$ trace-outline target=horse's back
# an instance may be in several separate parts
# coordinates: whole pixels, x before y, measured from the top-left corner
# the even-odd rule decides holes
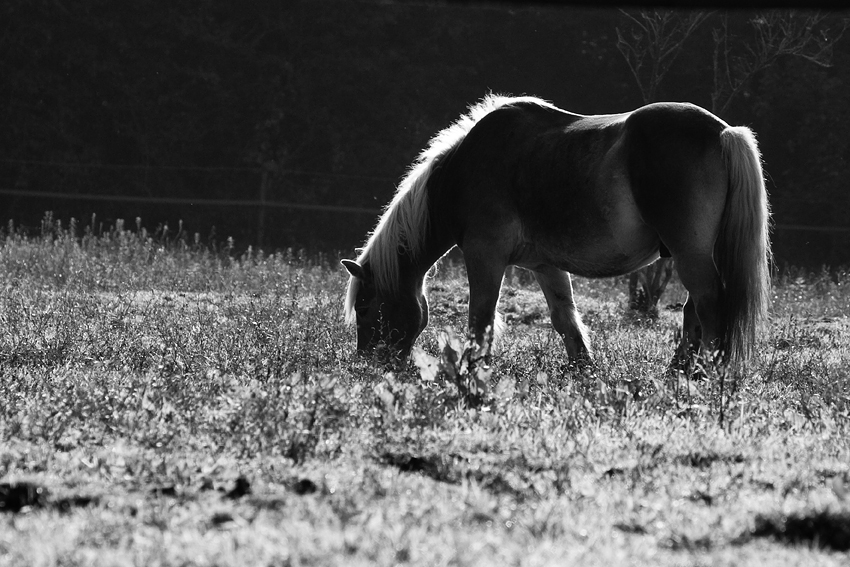
[[[707,221],[716,225],[726,193],[719,177],[726,174],[721,165],[719,134],[726,124],[701,108],[685,103],[652,104],[629,113],[590,116],[578,115],[529,100],[506,103],[482,117],[446,158],[434,176],[431,196],[440,215],[437,221],[452,234],[452,239],[463,248],[470,238],[506,252],[511,262],[526,265],[549,263],[580,275],[605,276],[628,272],[657,257],[662,232],[685,233],[690,223]]]
[[[617,144],[621,138],[627,114],[588,116],[571,113],[552,106],[531,101],[520,101],[497,108],[479,120],[459,145],[452,150],[434,176],[432,194],[436,210],[442,211],[439,221],[453,232],[455,241],[464,249],[469,238],[498,242],[503,249],[510,249],[511,262],[527,265],[550,263],[577,273],[605,275],[623,270],[617,257],[634,255],[608,244],[615,229],[610,225],[628,223],[636,219],[625,180],[625,166]]]
[[[503,202],[518,209],[519,214],[545,215],[555,209],[563,210],[566,206],[591,196],[586,189],[587,183],[598,175],[606,154],[620,135],[624,115],[583,116],[531,101],[521,101],[498,108],[480,120],[454,151],[447,167],[451,169],[452,184],[451,197],[468,200],[471,206],[478,207],[485,201]]]

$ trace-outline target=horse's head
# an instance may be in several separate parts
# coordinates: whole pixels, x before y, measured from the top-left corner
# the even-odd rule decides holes
[[[346,312],[348,320],[356,323],[357,335],[357,352],[363,354],[370,354],[385,348],[392,355],[403,357],[408,355],[415,340],[428,323],[428,304],[420,286],[403,287],[394,293],[382,290],[376,284],[368,263],[360,264],[351,260],[341,260],[351,277],[346,305]]]

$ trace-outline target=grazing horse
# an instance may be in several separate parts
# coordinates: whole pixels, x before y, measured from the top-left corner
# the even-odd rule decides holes
[[[671,256],[689,296],[684,306],[682,334],[673,361],[687,360],[701,349],[721,355],[723,362],[745,359],[752,351],[756,332],[769,301],[769,209],[758,147],[752,131],[745,127],[732,127],[700,107],[685,103],[654,103],[628,113],[586,116],[568,112],[534,97],[513,98],[490,95],[433,138],[405,176],[356,260],[342,260],[350,276],[345,306],[346,319],[357,326],[357,351],[369,352],[382,343],[405,357],[429,320],[424,278],[430,267],[455,245],[462,249],[469,279],[469,330],[482,347],[496,323],[496,307],[506,266],[516,265],[533,271],[547,301],[553,326],[562,337],[570,359],[579,361],[590,356],[588,337],[575,306],[569,272],[588,278],[623,275],[653,262],[660,256]]]

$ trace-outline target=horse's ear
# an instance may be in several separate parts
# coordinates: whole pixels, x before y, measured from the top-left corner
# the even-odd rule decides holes
[[[340,263],[344,266],[351,276],[363,280],[367,279],[365,271],[362,266],[355,261],[346,259],[342,259]]]

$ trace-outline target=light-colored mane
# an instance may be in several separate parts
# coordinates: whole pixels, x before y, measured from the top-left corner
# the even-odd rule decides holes
[[[399,185],[391,202],[387,205],[376,226],[361,249],[357,261],[361,266],[368,264],[371,270],[375,286],[380,293],[392,295],[399,290],[399,271],[398,258],[399,250],[404,250],[414,259],[421,253],[428,228],[428,211],[427,182],[439,158],[460,142],[476,123],[489,113],[507,104],[528,102],[554,108],[550,103],[534,97],[511,97],[489,94],[480,102],[470,107],[468,112],[447,128],[437,133],[413,163]],[[355,320],[354,305],[360,283],[356,277],[350,277],[345,306],[346,321],[351,322]]]

